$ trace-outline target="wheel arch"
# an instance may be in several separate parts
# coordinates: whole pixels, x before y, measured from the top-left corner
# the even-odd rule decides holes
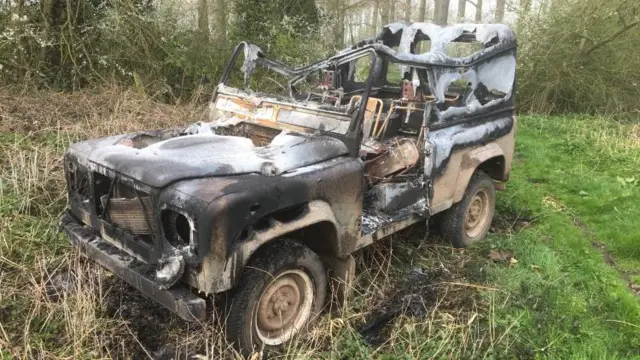
[[[501,147],[496,143],[491,143],[470,151],[469,153],[464,156],[461,166],[461,170],[457,178],[455,190],[453,196],[453,204],[461,201],[471,178],[477,170],[485,171],[494,181],[504,181],[508,180],[509,173],[507,168],[505,154]]]
[[[278,239],[287,238],[293,239],[309,248],[321,257],[337,257],[343,250],[340,241],[339,225],[329,204],[324,201],[316,200],[303,205],[304,209],[300,215],[288,221],[275,220],[276,214],[267,215],[270,219],[268,227],[254,232],[244,241],[237,243],[230,252],[225,262],[222,274],[214,286],[214,292],[222,292],[230,289],[237,284],[246,265],[267,246]]]

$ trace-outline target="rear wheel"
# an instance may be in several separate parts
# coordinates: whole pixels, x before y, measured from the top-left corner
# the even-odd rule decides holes
[[[454,247],[465,247],[483,239],[489,231],[495,210],[495,201],[496,193],[493,181],[486,173],[479,171],[472,176],[462,199],[459,203],[455,204],[442,215],[441,230],[442,234],[445,238],[449,239]]]
[[[248,264],[238,287],[233,294],[226,323],[227,336],[239,349],[245,355],[265,348],[276,347],[282,345],[308,326],[321,311],[325,302],[327,286],[327,278],[325,269],[319,257],[308,248],[294,241],[286,239],[277,241],[266,248],[260,250],[256,257]]]

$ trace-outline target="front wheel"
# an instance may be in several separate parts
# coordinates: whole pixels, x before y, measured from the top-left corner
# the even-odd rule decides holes
[[[441,231],[444,237],[450,240],[453,246],[459,248],[466,247],[484,238],[488,232],[490,228],[495,210],[495,205],[496,191],[492,179],[485,173],[481,171],[477,171],[471,178],[464,195],[462,199],[459,203],[455,204],[443,214]]]
[[[247,266],[240,283],[232,297],[226,324],[227,335],[230,341],[234,342],[241,352],[246,355],[264,348],[276,347],[288,341],[307,326],[321,311],[324,305],[327,288],[327,276],[322,261],[313,251],[303,245],[291,240],[286,239],[277,241],[260,250],[256,256]]]

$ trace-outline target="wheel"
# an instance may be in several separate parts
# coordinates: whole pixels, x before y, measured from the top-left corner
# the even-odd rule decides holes
[[[441,225],[441,232],[444,237],[449,239],[454,247],[462,248],[481,240],[485,237],[490,228],[495,209],[495,203],[496,191],[492,180],[485,172],[479,171],[474,173],[470,180],[462,200],[443,213]]]
[[[226,322],[227,338],[234,343],[243,355],[247,356],[253,352],[276,347],[285,343],[311,323],[323,309],[327,291],[327,273],[319,257],[307,247],[292,240],[285,239],[277,241],[258,251],[256,257],[246,266],[238,287],[232,295]]]

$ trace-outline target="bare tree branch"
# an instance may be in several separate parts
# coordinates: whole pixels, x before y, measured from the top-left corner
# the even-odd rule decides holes
[[[367,5],[368,1],[366,0],[362,0],[348,5],[343,5],[343,7],[344,11],[348,11],[359,7],[361,5]]]
[[[595,50],[603,46],[612,41],[640,23],[640,20],[637,20],[633,22],[628,24],[598,43],[595,44],[586,51],[584,53],[585,57],[591,53]]]
[[[587,35],[585,31],[585,33],[574,32],[576,33],[574,34],[582,38],[591,42],[591,43],[595,43],[595,40]]]

